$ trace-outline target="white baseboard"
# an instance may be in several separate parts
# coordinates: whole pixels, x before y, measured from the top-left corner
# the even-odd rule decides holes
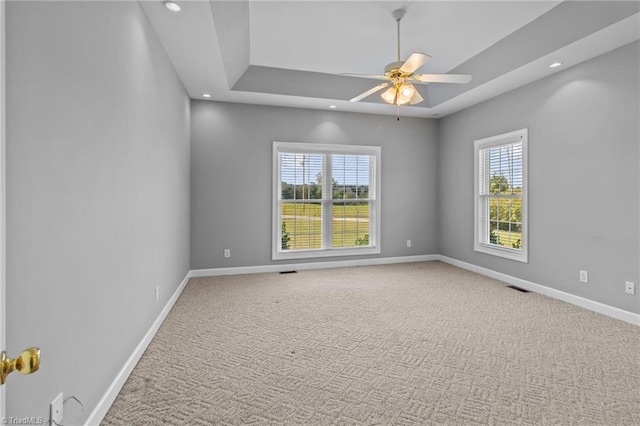
[[[411,256],[380,258],[372,258],[352,260],[336,261],[326,261],[302,263],[276,264],[259,266],[200,269],[191,271],[191,277],[203,277],[229,275],[264,273],[279,272],[297,270],[325,269],[332,268],[375,265],[429,261],[438,260],[439,255],[421,255],[417,256]]]
[[[108,411],[124,384],[155,335],[166,317],[172,308],[191,277],[191,272],[189,271],[148,331],[133,352],[94,409],[87,420],[84,426],[98,426]]]
[[[444,262],[479,274],[505,282],[509,284],[559,300],[617,319],[635,325],[640,326],[640,314],[637,314],[598,302],[538,284],[495,271],[441,255],[437,255],[437,259]]]

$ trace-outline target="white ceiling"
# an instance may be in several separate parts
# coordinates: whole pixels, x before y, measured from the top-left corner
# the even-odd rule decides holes
[[[428,73],[459,72],[473,74],[473,81],[467,85],[430,84],[419,88],[427,101],[412,107],[402,106],[401,115],[423,117],[444,116],[631,42],[640,39],[640,2],[554,1],[315,1],[237,1],[177,0],[183,11],[173,14],[160,1],[143,0],[142,5],[191,97],[203,100],[202,93],[210,93],[212,100],[322,109],[335,105],[337,110],[396,115],[396,108],[383,103],[376,94],[354,104],[347,100],[378,84],[373,80],[342,76],[338,73],[382,74],[385,65],[396,60],[396,24],[391,14],[394,9],[403,8],[408,12],[401,22],[401,60],[405,59],[413,52],[427,53],[433,58],[418,71]],[[562,61],[566,65],[552,70],[547,66],[553,61]]]
[[[346,72],[359,73],[382,73],[385,64],[396,60],[397,28],[391,12],[405,3],[387,2],[258,2],[250,4],[250,63],[254,65],[337,74]],[[419,71],[424,72],[447,72],[549,10],[559,2],[418,2],[405,6],[408,12],[401,21],[401,58],[405,59],[413,52],[428,53],[433,58]]]

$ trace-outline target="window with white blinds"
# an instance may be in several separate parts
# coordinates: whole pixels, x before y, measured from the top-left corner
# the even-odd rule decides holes
[[[274,182],[273,229],[273,259],[372,254],[380,254],[379,234],[380,184],[380,147],[367,146],[323,145],[296,143],[274,142],[273,151]]]
[[[475,141],[475,233],[474,250],[523,262],[528,262],[527,248],[528,244],[527,229],[527,154],[528,132],[526,128],[516,131]]]

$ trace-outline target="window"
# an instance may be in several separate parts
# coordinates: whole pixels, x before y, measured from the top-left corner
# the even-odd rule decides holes
[[[526,128],[516,131],[475,141],[475,237],[474,250],[523,262],[528,262],[527,213],[527,148],[528,132]]]
[[[301,258],[331,256],[380,254],[379,232],[380,228],[380,147],[336,145],[323,145],[296,143],[274,142],[273,151],[274,186],[273,191],[273,259]]]

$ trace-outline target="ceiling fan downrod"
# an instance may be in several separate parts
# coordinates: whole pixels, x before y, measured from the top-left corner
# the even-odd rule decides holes
[[[394,19],[397,23],[397,62],[401,62],[400,55],[400,21],[405,14],[407,12],[403,9],[398,9],[393,11],[392,15]]]

